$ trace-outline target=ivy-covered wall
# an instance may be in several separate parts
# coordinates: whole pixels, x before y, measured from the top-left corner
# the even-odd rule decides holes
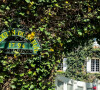
[[[16,53],[14,54],[16,55],[5,55],[1,53],[0,58],[0,87],[2,90],[6,89],[25,90],[29,89],[30,90],[53,90],[54,85],[53,87],[54,75],[55,77],[57,67],[60,62],[61,58],[62,58],[69,52],[73,49],[77,48],[77,46],[83,43],[90,38],[95,37],[100,37],[99,34],[100,30],[100,8],[98,4],[97,0],[90,0],[92,1],[86,0],[78,1],[52,0],[0,0],[0,31],[3,31],[4,29],[9,30],[11,30],[15,28],[23,29],[30,32],[27,33],[30,34],[31,32],[35,32],[35,38],[36,36],[41,44],[42,49],[39,55],[35,56],[34,55],[30,56],[25,55],[23,56]],[[80,67],[82,66],[80,62],[79,61]],[[77,74],[76,77],[78,77]]]
[[[67,54],[67,63],[68,67],[66,71],[66,77],[73,78],[73,79],[87,82],[93,82],[96,78],[99,79],[100,79],[100,73],[91,73],[87,72],[87,68],[91,68],[92,67],[87,67],[87,61],[88,63],[87,57],[90,59],[94,58],[98,58],[99,60],[100,56],[100,48],[93,48],[93,40],[91,40],[87,41],[84,45],[77,46],[79,47],[77,48],[71,52]]]

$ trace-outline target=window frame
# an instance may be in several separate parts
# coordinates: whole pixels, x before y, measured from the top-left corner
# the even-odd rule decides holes
[[[92,59],[91,57],[91,68],[92,68],[92,60],[95,60],[94,71],[91,70],[93,69],[91,69],[90,73],[100,73],[100,58],[98,58],[93,57]],[[98,59],[99,61],[99,71],[96,71],[96,60]]]

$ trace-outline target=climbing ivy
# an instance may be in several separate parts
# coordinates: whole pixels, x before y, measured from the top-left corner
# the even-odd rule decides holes
[[[79,46],[71,52],[69,53],[67,53],[67,63],[68,67],[66,71],[66,77],[72,78],[77,80],[89,82],[93,82],[96,78],[100,79],[100,74],[98,73],[87,73],[86,68],[88,67],[86,67],[88,59],[87,61],[87,57],[90,58],[90,59],[95,57],[96,58],[100,58],[100,49],[98,48],[93,48],[93,40],[89,40],[85,42],[83,46],[83,44]]]
[[[15,55],[5,55],[1,53],[0,62],[0,86],[2,90],[7,88],[11,89],[27,90],[25,89],[34,90],[53,90],[53,85],[55,73],[57,69],[57,67],[60,62],[61,58],[63,58],[69,52],[75,49],[78,45],[82,44],[86,40],[90,38],[95,37],[99,38],[100,26],[99,28],[100,22],[100,8],[98,3],[97,0],[93,0],[89,1],[90,0],[76,1],[55,0],[0,0],[0,31],[3,31],[4,29],[8,30],[12,30],[14,28],[24,29],[31,32],[35,32],[35,37],[39,39],[39,41],[41,44],[42,49],[37,56],[17,55],[15,52]]]

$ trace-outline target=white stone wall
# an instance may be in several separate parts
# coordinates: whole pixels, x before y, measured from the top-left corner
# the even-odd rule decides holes
[[[94,90],[92,89],[94,84],[95,83],[88,83],[80,81],[73,80],[65,77],[61,75],[57,75],[56,77],[55,86],[56,84],[56,89],[54,90]],[[97,80],[95,84],[96,84],[97,90],[100,90],[100,81]],[[59,82],[61,83],[58,83]]]

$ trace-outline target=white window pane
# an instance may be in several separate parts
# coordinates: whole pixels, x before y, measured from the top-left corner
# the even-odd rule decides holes
[[[99,71],[99,59],[96,59],[96,71]]]
[[[91,61],[91,71],[95,71],[95,60],[93,58]]]
[[[91,62],[91,71],[94,72],[99,72],[100,71],[99,68],[100,68],[99,65],[99,61],[100,63],[99,59],[92,59]]]

